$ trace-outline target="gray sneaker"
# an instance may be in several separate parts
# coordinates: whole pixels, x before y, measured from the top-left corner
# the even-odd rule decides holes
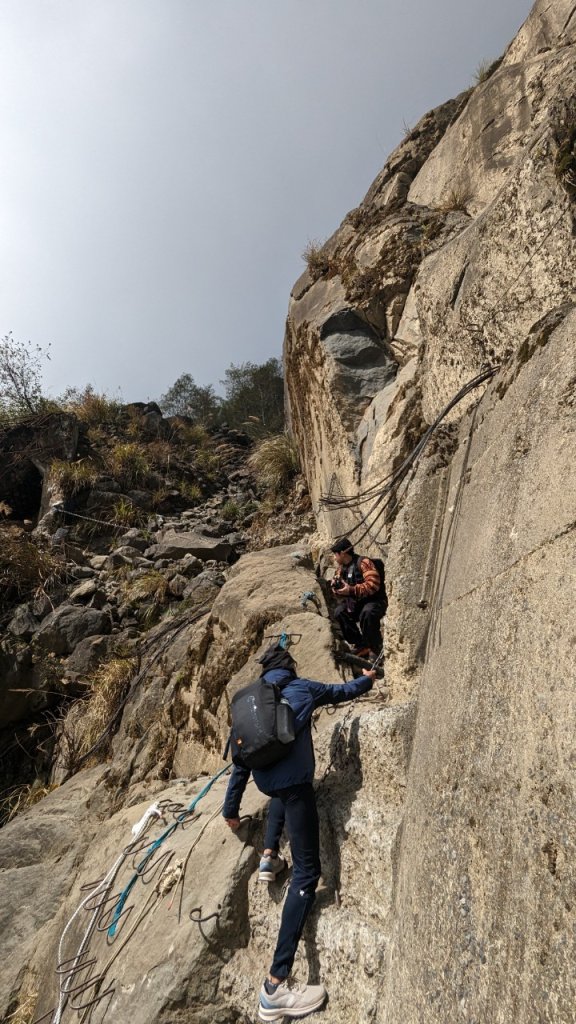
[[[326,999],[327,993],[324,985],[308,985],[299,987],[289,988],[286,982],[282,982],[272,995],[268,994],[263,983],[260,994],[259,1013],[259,1021],[281,1021],[284,1017],[297,1018],[305,1016],[320,1008]]]
[[[286,861],[281,857],[277,855],[263,855],[260,861],[259,867],[258,880],[265,882],[273,882],[276,878],[286,867]]]

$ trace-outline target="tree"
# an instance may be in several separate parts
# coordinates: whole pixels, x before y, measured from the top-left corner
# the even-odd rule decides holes
[[[41,376],[41,362],[43,358],[50,359],[48,350],[43,350],[41,346],[15,341],[10,331],[0,342],[0,409],[10,416],[32,415],[40,411],[43,402]]]
[[[216,421],[218,417],[221,401],[215,393],[212,385],[202,386],[196,384],[190,374],[186,373],[181,375],[161,398],[159,403],[164,412],[173,415],[184,415],[189,417],[197,423],[208,425]]]
[[[231,364],[225,372],[225,379],[221,381],[225,389],[225,398],[222,404],[222,416],[232,427],[245,428],[249,424],[252,428],[252,432],[260,435],[277,434],[284,430],[284,387],[282,365],[279,359],[273,357],[260,365],[249,362],[238,365]]]

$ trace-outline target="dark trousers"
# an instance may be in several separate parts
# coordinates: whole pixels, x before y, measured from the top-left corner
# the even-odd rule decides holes
[[[264,842],[264,849],[271,849],[277,853],[279,849],[280,840],[284,828],[285,818],[284,804],[279,797],[272,797],[269,807]]]
[[[380,627],[380,622],[385,613],[385,608],[383,603],[379,601],[370,601],[354,606],[344,601],[338,604],[333,615],[341,630],[345,640],[352,644],[368,647],[376,653],[380,651],[382,644],[382,635]]]
[[[278,790],[273,793],[271,806],[272,822],[269,814],[265,844],[274,850],[278,848],[272,840],[277,836],[276,845],[279,840],[278,826],[280,821],[285,822],[289,838],[293,864],[292,879],[285,899],[278,938],[270,973],[273,977],[285,979],[290,973],[305,922],[314,902],[316,889],[321,873],[319,850],[319,828],[315,794],[311,782]]]

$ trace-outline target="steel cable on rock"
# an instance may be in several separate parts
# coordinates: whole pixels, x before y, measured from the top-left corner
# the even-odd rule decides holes
[[[356,543],[360,543],[371,531],[378,521],[385,513],[389,504],[397,499],[395,489],[399,487],[416,463],[437,428],[456,405],[478,387],[493,377],[500,367],[496,366],[487,368],[462,387],[445,406],[412,450],[404,459],[399,467],[375,484],[356,495],[347,495],[337,498],[326,495],[321,497],[320,502],[324,508],[352,508],[371,500],[371,506],[356,526],[350,531]],[[361,527],[365,527],[362,533],[357,535]]]
[[[151,668],[170,645],[176,635],[188,626],[198,621],[207,611],[209,607],[209,602],[205,600],[193,615],[185,617],[180,623],[174,622],[168,624],[144,645],[144,651],[140,650],[140,657],[144,656],[150,648],[154,646],[164,635],[170,634],[161,646],[147,663],[130,682],[128,691],[122,699],[118,707],[98,738],[88,751],[82,755],[75,766],[74,773],[70,772],[63,781],[67,781],[99,748],[115,725],[136,688]]]

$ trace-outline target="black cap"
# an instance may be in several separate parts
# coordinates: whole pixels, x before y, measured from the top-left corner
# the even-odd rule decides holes
[[[331,552],[336,554],[337,553],[349,552],[352,553],[354,549],[353,543],[351,542],[349,538],[345,537],[337,541],[331,548]]]
[[[291,672],[296,676],[296,663],[288,651],[283,647],[278,644],[267,649],[258,661],[262,666],[262,674],[274,669],[285,669]]]

